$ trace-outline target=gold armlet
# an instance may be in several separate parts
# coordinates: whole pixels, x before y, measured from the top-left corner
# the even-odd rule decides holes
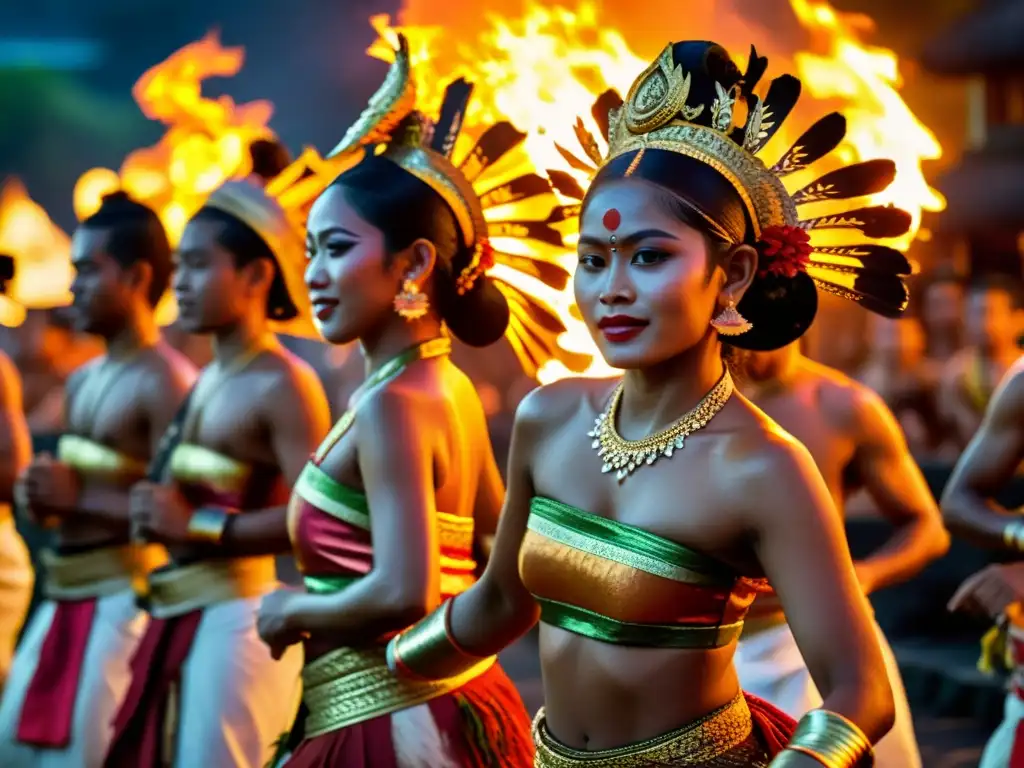
[[[827,768],[850,768],[871,764],[863,762],[865,757],[872,754],[871,744],[859,727],[841,715],[824,709],[815,709],[807,713],[799,722],[793,737],[785,749],[771,764],[771,768],[784,768],[794,762],[797,755],[802,754],[812,758]]]
[[[386,653],[388,666],[392,673],[400,677],[430,680],[442,680],[457,676],[479,664],[487,658],[468,653],[454,639],[450,630],[450,613],[454,598],[452,598],[418,623],[394,637],[388,644]]]
[[[203,507],[194,511],[189,521],[187,529],[189,540],[204,543],[217,544],[221,543],[230,514],[226,509],[214,507]]]
[[[1016,552],[1024,552],[1024,520],[1016,518],[1006,524],[1003,530],[1003,540],[1006,547]]]

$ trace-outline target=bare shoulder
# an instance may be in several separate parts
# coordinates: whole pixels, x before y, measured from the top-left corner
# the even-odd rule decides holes
[[[821,476],[808,449],[771,419],[753,406],[749,406],[748,414],[737,419],[736,428],[727,433],[712,456],[709,477],[719,486],[721,496],[731,508],[749,511],[756,516],[768,513],[789,515],[794,502],[806,497],[809,488],[819,487],[827,496]]]
[[[865,384],[835,369],[807,360],[804,366],[805,371],[814,381],[818,389],[818,395],[822,414],[835,422],[845,433],[856,434],[871,430],[878,426],[879,421],[890,416],[890,410],[880,395]]]
[[[283,347],[277,347],[261,357],[259,361],[259,372],[265,376],[265,390],[285,396],[272,398],[273,402],[289,407],[294,407],[294,398],[302,398],[315,397],[322,400],[326,397],[320,378],[313,367],[298,356]]]
[[[596,379],[577,377],[571,377],[538,387],[525,396],[516,410],[516,428],[535,428],[550,424],[565,424],[584,409],[591,414],[602,411],[619,379]]]
[[[988,412],[993,417],[1008,420],[1024,425],[1024,358],[1020,358],[1010,369],[1003,378],[993,396]]]
[[[65,389],[69,397],[74,395],[75,393],[85,380],[106,361],[107,355],[103,354],[89,360],[72,371],[68,376],[66,382]]]
[[[162,396],[168,393],[180,393],[187,390],[195,380],[196,370],[191,361],[183,354],[165,342],[161,342],[145,352],[140,360],[144,379],[144,385]]]

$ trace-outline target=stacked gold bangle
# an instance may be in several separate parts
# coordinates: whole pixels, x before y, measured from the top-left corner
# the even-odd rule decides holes
[[[486,657],[477,656],[466,651],[455,641],[450,629],[450,614],[454,598],[449,600],[421,621],[393,638],[387,646],[387,663],[391,672],[401,677],[430,680],[442,680],[458,676],[484,661]]]
[[[799,722],[793,737],[785,749],[771,764],[772,768],[783,768],[791,763],[796,754],[801,753],[810,757],[828,768],[850,768],[871,763],[862,763],[865,757],[871,754],[871,744],[860,728],[843,716],[825,709],[815,709],[807,713]]]
[[[1024,520],[1016,518],[1006,524],[1003,530],[1003,541],[1007,548],[1017,552],[1024,552]]]
[[[194,511],[189,521],[187,530],[190,541],[213,544],[220,544],[231,513],[226,509],[214,507],[203,507]]]

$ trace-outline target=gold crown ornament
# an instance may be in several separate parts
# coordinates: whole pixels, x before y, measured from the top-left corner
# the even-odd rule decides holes
[[[776,289],[781,281],[810,279],[820,290],[850,299],[879,314],[895,318],[903,313],[909,301],[904,278],[912,272],[905,256],[891,247],[868,243],[822,246],[812,244],[810,234],[824,229],[858,230],[868,238],[896,237],[907,232],[912,221],[908,212],[889,206],[860,207],[826,216],[801,217],[800,209],[807,204],[856,198],[884,191],[895,178],[895,163],[886,159],[864,161],[839,168],[792,192],[783,181],[796,171],[803,171],[837,147],[845,137],[846,120],[835,112],[816,121],[785,154],[769,165],[762,158],[762,151],[792,111],[800,95],[801,81],[787,74],[773,80],[763,98],[753,92],[768,64],[752,47],[747,70],[742,76],[722,48],[711,42],[687,41],[667,45],[657,59],[635,80],[624,101],[615,91],[606,91],[594,104],[593,115],[608,146],[603,154],[596,139],[578,118],[575,131],[587,161],[560,146],[556,148],[572,167],[593,179],[616,158],[634,153],[621,175],[643,178],[645,164],[659,162],[652,149],[682,155],[714,170],[735,192],[743,206],[747,222],[722,222],[698,203],[691,205],[713,232],[726,242],[752,244],[760,253],[757,281],[770,281]],[[748,348],[772,348],[785,336],[807,329],[817,305],[814,297],[809,317],[781,318],[790,329],[753,342]],[[555,187],[565,195],[581,201],[586,191],[567,173],[548,171]],[[787,312],[782,302],[760,302],[775,312]],[[728,341],[745,347],[746,333]],[[771,318],[750,318],[755,326]]]

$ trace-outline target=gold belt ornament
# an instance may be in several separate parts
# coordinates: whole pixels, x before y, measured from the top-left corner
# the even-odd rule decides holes
[[[144,590],[147,574],[167,561],[166,549],[158,545],[129,545],[106,547],[71,555],[63,555],[50,550],[44,550],[41,556],[46,572],[45,593],[48,598],[60,600],[77,600],[106,596],[126,590],[133,589],[138,592]]]
[[[276,571],[273,557],[250,557],[203,561],[180,566],[171,566],[152,573],[149,579],[149,611],[154,618],[170,618],[226,601],[261,596],[276,586]]]
[[[496,661],[496,657],[489,657],[457,677],[439,681],[421,681],[396,678],[387,668],[384,647],[363,649],[341,648],[330,652],[307,664],[302,673],[304,703],[309,711],[305,725],[305,737],[311,738],[426,702],[456,690],[487,671]]]
[[[751,716],[745,697],[741,694],[730,703],[693,723],[655,738],[614,749],[591,751],[573,749],[558,742],[547,730],[544,708],[539,711],[533,723],[533,734],[536,750],[534,768],[649,768],[653,766],[689,766],[705,768],[715,768],[727,766],[762,766],[766,764],[758,746],[751,738],[752,730]]]

